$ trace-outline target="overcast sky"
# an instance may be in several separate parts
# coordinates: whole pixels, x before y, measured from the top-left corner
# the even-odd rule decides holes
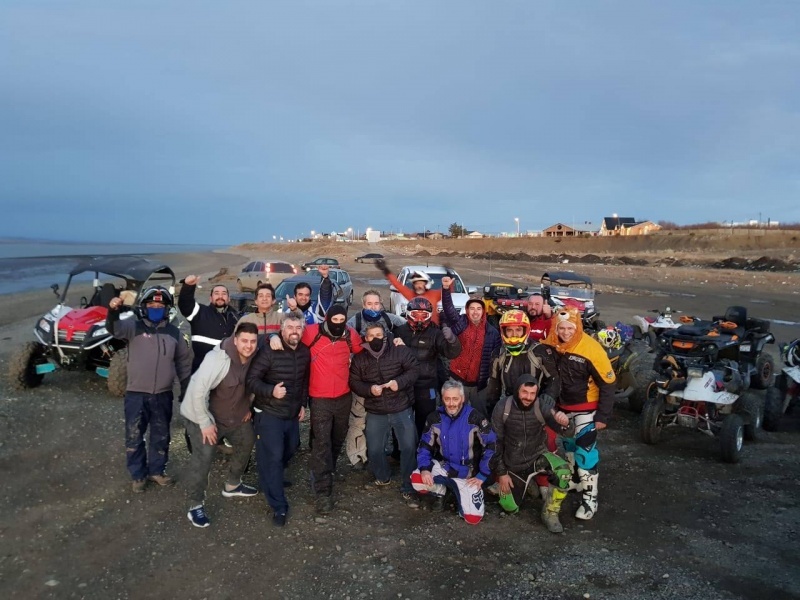
[[[681,222],[761,219],[800,222],[800,2],[699,1],[388,1],[150,2],[2,0],[0,10],[0,234],[82,240],[235,243],[319,231],[372,228],[409,231],[444,229],[453,221],[484,232],[514,231],[519,216],[522,230],[544,228],[558,221],[579,224],[612,215]]]

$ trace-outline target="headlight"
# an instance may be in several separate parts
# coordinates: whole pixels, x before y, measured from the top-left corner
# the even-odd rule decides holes
[[[44,318],[39,321],[38,325],[40,329],[49,333],[51,331],[51,327],[49,322],[45,319]]]
[[[93,331],[92,336],[93,337],[97,337],[109,335],[107,330],[106,327],[101,327]]]
[[[703,370],[700,368],[695,367],[691,367],[687,369],[687,374],[688,378],[702,378],[703,374]]]

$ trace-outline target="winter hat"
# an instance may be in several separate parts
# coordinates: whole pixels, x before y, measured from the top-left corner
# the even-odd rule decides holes
[[[570,308],[563,308],[553,314],[552,320],[553,324],[547,337],[545,343],[551,345],[560,353],[570,352],[574,349],[583,337],[583,327],[580,313],[577,309],[569,307]],[[564,321],[568,321],[576,326],[576,333],[568,343],[561,342],[557,334],[558,324]]]
[[[337,315],[341,315],[347,318],[347,309],[343,305],[339,304],[335,304],[327,310],[326,317],[325,317],[328,322],[331,322],[333,316]]]

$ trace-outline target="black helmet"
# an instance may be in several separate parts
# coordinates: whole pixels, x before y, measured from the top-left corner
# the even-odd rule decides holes
[[[165,305],[165,313],[164,320],[169,319],[169,310],[174,304],[174,299],[171,293],[167,289],[162,286],[153,286],[144,290],[141,294],[136,312],[137,316],[141,319],[147,318],[147,304],[153,302],[161,303]]]

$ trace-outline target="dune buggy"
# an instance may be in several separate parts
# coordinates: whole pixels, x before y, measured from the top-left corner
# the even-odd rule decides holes
[[[105,327],[110,300],[118,296],[123,300],[120,319],[135,318],[133,310],[137,303],[139,293],[151,285],[162,284],[174,293],[175,275],[168,266],[137,257],[95,257],[76,266],[69,274],[63,292],[59,292],[58,283],[51,286],[58,299],[57,305],[38,320],[34,328],[35,341],[27,342],[13,354],[9,366],[9,378],[13,387],[20,389],[37,387],[42,383],[44,376],[58,369],[93,371],[106,379],[110,393],[115,396],[124,396],[127,380],[127,351],[125,342],[112,337]],[[81,297],[78,308],[69,307],[68,294],[75,281],[81,281],[81,274],[93,274],[91,298]],[[176,314],[173,306],[170,316],[173,320]]]
[[[766,345],[775,341],[769,330],[769,321],[747,317],[745,307],[729,307],[724,317],[714,317],[712,321],[697,321],[663,333],[659,339],[659,348],[654,367],[657,375],[648,386],[641,421],[641,438],[647,444],[657,443],[664,428],[678,426],[693,429],[719,438],[723,461],[734,463],[739,461],[744,439],[755,439],[763,423],[764,405],[762,397],[747,391],[750,387],[763,389],[769,387],[774,379],[774,361],[765,350]]]
[[[556,310],[561,307],[574,307],[581,313],[584,330],[590,331],[598,331],[605,328],[606,324],[598,318],[600,313],[596,311],[595,302],[595,292],[590,277],[571,272],[554,272],[544,273],[541,279],[541,292],[546,301]]]

